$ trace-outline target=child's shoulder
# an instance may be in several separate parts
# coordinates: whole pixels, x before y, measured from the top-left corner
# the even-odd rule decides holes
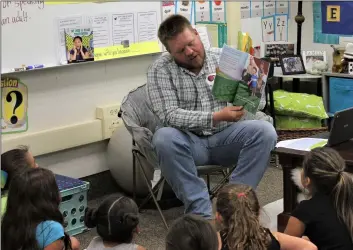
[[[63,226],[59,222],[51,220],[46,220],[48,221],[44,221],[38,224],[36,230],[37,235],[44,235],[56,233],[54,234],[60,234],[64,235],[64,230]]]

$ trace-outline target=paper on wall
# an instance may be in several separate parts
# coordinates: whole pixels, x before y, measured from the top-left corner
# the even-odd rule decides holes
[[[225,17],[225,1],[212,1],[212,22],[222,22],[222,23],[226,22]]]
[[[276,14],[289,14],[289,2],[287,1],[277,1],[276,4]]]
[[[264,5],[262,1],[251,1],[251,16],[252,18],[257,17],[262,17],[263,15],[263,11],[264,11],[263,7]]]
[[[241,19],[241,31],[244,32],[248,33],[252,40],[253,47],[256,47],[261,45],[262,39],[261,21],[261,17],[254,17],[256,18],[251,18]]]
[[[193,2],[191,1],[177,1],[176,8],[176,13],[181,15],[185,17],[192,23],[193,23],[192,18],[192,6]]]
[[[275,39],[275,28],[274,17],[272,16],[268,16],[270,17],[263,17],[261,21],[262,37],[262,41],[265,42],[273,42]]]
[[[173,1],[162,1],[162,20],[164,20],[171,15],[175,14],[175,2]]]
[[[241,19],[248,18],[252,17],[250,16],[251,10],[250,12],[251,7],[251,3],[249,2],[241,2],[240,5],[240,13]]]
[[[157,33],[158,29],[157,18],[157,12],[153,11],[149,11],[151,12],[143,12],[137,13],[137,17],[138,37],[138,42],[153,41],[158,41]]]
[[[287,41],[288,39],[288,16],[286,15],[276,15],[275,18],[275,41]]]
[[[87,20],[88,24],[92,26],[94,31],[94,36],[93,40],[94,48],[105,47],[107,47],[111,45],[111,41],[109,29],[109,17],[106,13],[101,15],[91,16],[87,17]]]
[[[121,45],[123,42],[128,41],[129,45],[136,42],[135,38],[134,19],[134,14],[132,13],[127,13],[125,14],[113,14],[112,17],[112,39],[113,45]]]
[[[271,1],[264,1],[264,16],[269,16],[274,15],[276,10],[275,5],[275,1],[273,0]]]
[[[210,6],[209,1],[195,1],[195,10],[196,14],[195,19],[196,22],[207,22],[211,21],[210,18]]]
[[[205,49],[209,49],[211,47],[211,43],[207,28],[206,26],[196,26],[196,29],[204,46]]]

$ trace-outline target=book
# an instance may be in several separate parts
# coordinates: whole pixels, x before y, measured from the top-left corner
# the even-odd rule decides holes
[[[265,95],[265,90],[267,78],[269,71],[270,63],[255,57],[247,53],[230,47],[224,44],[222,51],[218,67],[216,70],[216,75],[212,89],[212,92],[216,100],[224,101],[231,103],[235,106],[243,106],[245,110],[254,114],[257,112],[260,102],[262,96]]]
[[[93,35],[93,28],[90,26],[81,26],[74,28],[66,28],[64,33],[65,37],[65,43],[67,58],[68,63],[75,63],[89,61],[94,61]]]

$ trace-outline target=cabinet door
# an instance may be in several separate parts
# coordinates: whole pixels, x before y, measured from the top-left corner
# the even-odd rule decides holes
[[[329,80],[329,112],[332,113],[353,107],[353,79],[334,77],[330,77]]]

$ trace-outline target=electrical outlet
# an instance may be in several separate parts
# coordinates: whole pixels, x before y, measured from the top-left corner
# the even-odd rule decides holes
[[[118,114],[120,110],[120,104],[114,104],[110,105],[100,106],[96,108],[96,118],[102,120],[104,120],[110,118],[118,118]]]
[[[102,127],[103,139],[107,139],[111,138],[111,137],[117,128],[123,125],[123,123],[122,119],[118,118],[110,118],[102,120]]]
[[[100,106],[96,108],[96,118],[102,120],[102,129],[103,139],[107,139],[111,137],[114,132],[118,127],[123,125],[122,119],[118,117],[118,114],[120,110],[120,104],[111,104],[113,105]]]

